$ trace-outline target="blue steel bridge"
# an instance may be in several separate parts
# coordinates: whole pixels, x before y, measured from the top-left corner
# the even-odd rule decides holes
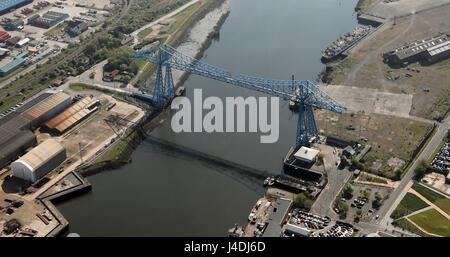
[[[134,93],[134,95],[140,98],[147,99],[156,107],[162,108],[172,100],[175,96],[175,89],[172,74],[172,69],[176,69],[219,81],[232,85],[241,87],[260,92],[272,96],[281,98],[287,101],[292,100],[299,106],[297,131],[296,140],[296,147],[305,146],[309,146],[309,139],[318,136],[318,132],[314,117],[313,108],[316,108],[333,112],[340,113],[344,112],[346,108],[324,92],[312,82],[308,80],[276,80],[254,77],[243,75],[233,75],[229,71],[207,64],[189,56],[166,44],[161,45],[145,50],[133,53],[132,57],[141,59],[153,63],[157,64],[157,71],[154,89],[140,88],[141,93]]]

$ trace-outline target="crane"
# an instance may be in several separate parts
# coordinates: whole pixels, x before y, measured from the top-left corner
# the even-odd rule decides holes
[[[143,88],[138,89],[143,93],[134,93],[135,96],[150,100],[153,105],[161,108],[175,97],[175,89],[172,74],[172,69],[176,69],[209,78],[229,84],[253,90],[284,99],[293,101],[299,106],[296,142],[296,147],[308,146],[310,138],[318,136],[318,132],[314,117],[313,108],[331,111],[337,113],[345,112],[346,108],[324,92],[312,82],[308,80],[277,80],[254,77],[243,75],[233,75],[228,71],[203,62],[189,56],[166,44],[162,44],[151,48],[133,53],[131,57],[140,59],[157,64],[157,70],[154,90]]]

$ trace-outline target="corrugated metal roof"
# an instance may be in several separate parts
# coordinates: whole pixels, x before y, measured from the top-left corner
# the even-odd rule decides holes
[[[21,162],[26,164],[33,171],[37,170],[37,169],[50,160],[55,156],[65,150],[65,149],[57,140],[53,139],[48,139],[37,146],[30,151],[26,154],[17,160],[17,162]]]
[[[57,92],[59,93],[54,94],[27,111],[22,115],[27,118],[33,120],[37,119],[46,113],[60,104],[70,99],[70,96],[62,92]]]
[[[0,12],[5,10],[9,8],[11,8],[17,5],[22,4],[26,2],[31,2],[28,0],[3,0],[1,1],[0,2]]]
[[[45,126],[50,129],[56,129],[61,133],[91,113],[97,109],[90,110],[85,109],[90,105],[96,101],[98,101],[94,98],[85,97],[62,112],[46,123],[45,122]]]
[[[0,68],[0,72],[5,73],[5,74],[14,69],[18,67],[19,66],[23,65],[24,61],[24,59],[22,58],[16,58],[2,67]]]

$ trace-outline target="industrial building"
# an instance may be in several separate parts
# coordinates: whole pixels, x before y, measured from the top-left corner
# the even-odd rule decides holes
[[[42,17],[39,15],[35,15],[28,19],[28,24],[38,27],[45,28],[49,28],[68,18],[70,16],[69,15],[65,13],[61,13],[52,11],[48,11],[48,12],[42,15]]]
[[[37,144],[36,136],[29,130],[31,121],[23,116],[22,113],[27,110],[34,107],[38,103],[52,95],[49,93],[44,93],[18,108],[15,111],[0,119],[0,168],[3,167],[11,161],[15,159],[29,148]]]
[[[36,106],[23,113],[24,117],[32,121],[30,125],[31,127],[35,127],[45,122],[61,112],[72,104],[72,101],[70,96],[62,92],[57,93],[52,95],[36,105]]]
[[[37,146],[20,158],[12,163],[10,166],[12,171],[13,176],[14,176],[33,183],[35,182],[60,165],[66,158],[66,150],[57,140],[53,139],[48,139]]]
[[[30,38],[25,38],[21,40],[15,45],[17,46],[15,47],[20,48],[24,46],[30,42]]]
[[[30,53],[28,51],[24,51],[23,53],[19,55],[14,59],[2,67],[0,67],[0,77],[3,77],[11,73],[22,66],[24,64],[25,60],[24,58]]]
[[[433,63],[446,58],[450,57],[450,34],[446,33],[441,33],[436,36],[426,39],[413,41],[383,54],[384,62],[389,64],[396,65],[406,65],[410,63],[418,61],[421,62]]]
[[[8,39],[11,38],[11,35],[5,31],[0,31],[0,42],[4,42]]]
[[[287,235],[300,236],[305,237],[309,237],[312,233],[313,232],[305,228],[303,228],[299,226],[288,223],[285,228],[285,234]]]
[[[33,2],[33,0],[3,0],[1,1],[0,2],[0,15],[2,15],[8,12],[13,9],[20,7]]]
[[[61,134],[74,126],[89,116],[93,113],[98,109],[97,105],[100,104],[98,100],[92,97],[84,97],[84,98],[75,103],[71,106],[47,122],[45,124],[46,128],[54,131]]]
[[[71,104],[70,97],[68,102],[65,93],[54,93],[46,92],[29,101],[6,116],[0,119],[0,168],[3,167],[15,159],[37,143],[36,136],[31,132],[31,128],[41,124],[47,118],[49,119]]]
[[[24,25],[24,21],[19,19],[15,20],[9,22],[4,25],[4,27],[6,30],[13,31],[18,29]]]
[[[9,50],[10,49],[0,48],[0,58],[2,58],[6,56],[8,54]]]
[[[293,201],[289,199],[282,198],[278,198],[275,203],[270,214],[269,214],[267,222],[268,222],[267,228],[266,228],[264,232],[263,237],[280,237],[282,234],[282,226],[292,205]]]
[[[289,175],[308,181],[320,182],[323,178],[323,173],[317,170],[314,170],[313,167],[317,157],[320,151],[311,148],[303,147],[297,150],[292,147],[284,159],[283,164],[284,172]]]
[[[9,46],[15,46],[21,39],[21,37],[19,36],[15,36],[6,40],[6,44]]]
[[[294,157],[298,160],[308,163],[312,164],[313,163],[316,161],[317,155],[321,152],[318,150],[306,147],[301,147],[294,155]]]
[[[79,35],[88,29],[88,23],[85,21],[78,19],[74,19],[70,21],[69,20],[67,27],[66,25],[65,31],[72,37],[78,36]]]

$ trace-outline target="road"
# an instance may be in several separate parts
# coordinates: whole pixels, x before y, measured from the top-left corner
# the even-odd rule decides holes
[[[175,15],[179,13],[190,6],[200,1],[201,0],[193,0],[170,13],[150,23],[131,33],[131,35],[137,38],[139,32],[145,29],[153,26],[162,21]]]
[[[313,213],[316,213],[325,216],[334,217],[332,218],[338,219],[338,215],[332,210],[332,205],[334,202],[335,198],[352,175],[353,174],[349,170],[345,169],[340,170],[335,167],[331,167],[327,172],[328,178],[328,182],[316,201],[315,202],[311,209]]]

